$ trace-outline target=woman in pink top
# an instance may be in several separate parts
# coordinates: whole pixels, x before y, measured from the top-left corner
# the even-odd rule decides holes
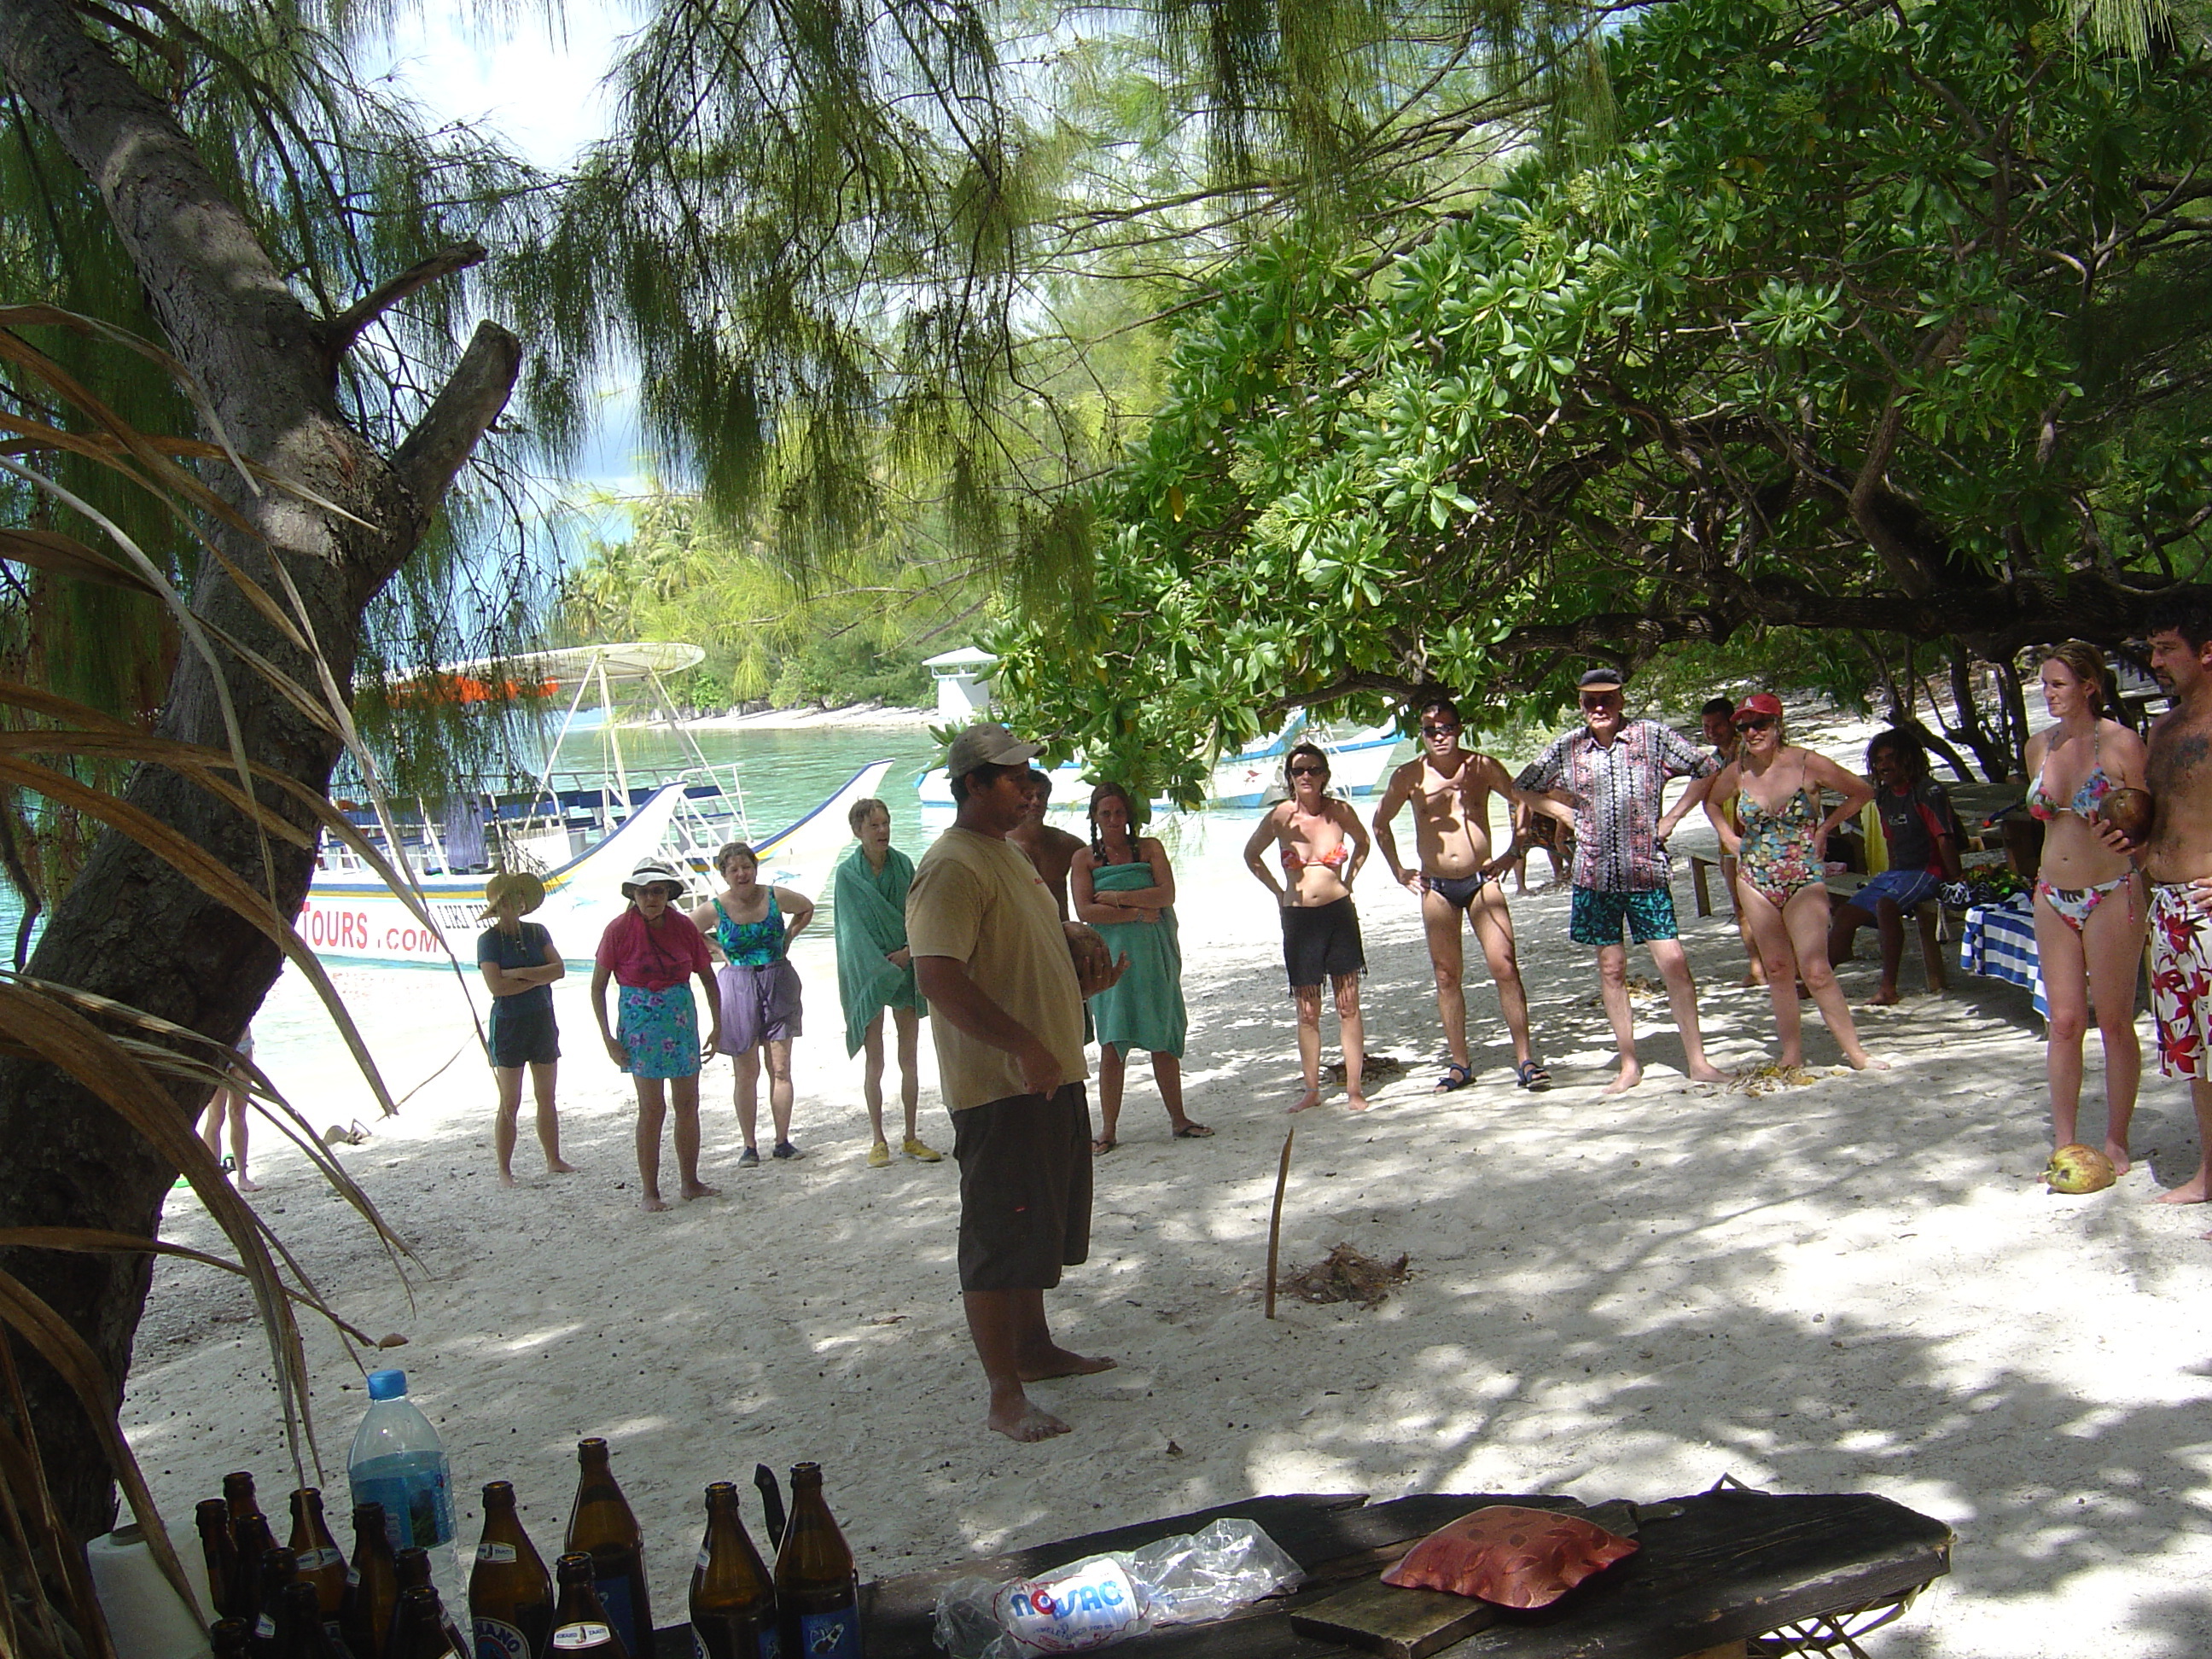
[[[590,993],[609,1057],[633,1077],[637,1099],[636,1154],[642,1188],[641,1208],[652,1212],[667,1209],[659,1190],[661,1131],[665,1111],[663,1079],[671,1081],[675,1115],[674,1139],[680,1178],[679,1197],[688,1200],[717,1193],[699,1180],[698,1075],[704,1054],[714,1052],[721,1037],[720,1003],[714,980],[714,958],[707,941],[687,915],[671,907],[686,890],[674,867],[657,859],[641,862],[621,888],[631,907],[606,927],[597,951]],[[687,980],[698,978],[713,1015],[712,1032],[702,1047],[699,1036],[696,1005]],[[611,977],[621,986],[618,1025],[610,1028],[605,993]]]

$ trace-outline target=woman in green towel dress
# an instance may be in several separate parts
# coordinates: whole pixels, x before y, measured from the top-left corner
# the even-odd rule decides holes
[[[902,1152],[907,1158],[932,1164],[942,1158],[917,1136],[919,1015],[927,1006],[917,990],[907,942],[904,905],[915,866],[908,856],[892,848],[890,810],[879,799],[864,799],[852,806],[848,819],[858,841],[836,869],[833,890],[833,923],[848,1055],[865,1048],[864,1095],[873,1129],[868,1165],[884,1168],[891,1160],[883,1124],[884,1012],[889,1007],[894,1021],[905,1122]]]
[[[1158,840],[1134,836],[1136,812],[1127,790],[1110,781],[1094,789],[1090,805],[1091,845],[1075,854],[1071,868],[1071,896],[1076,918],[1099,929],[1114,958],[1126,957],[1129,966],[1117,984],[1091,999],[1100,1052],[1099,1088],[1103,1127],[1093,1149],[1100,1154],[1115,1149],[1128,1051],[1142,1048],[1152,1055],[1153,1073],[1176,1138],[1208,1138],[1213,1132],[1188,1117],[1183,1109],[1181,1064],[1188,1024],[1180,984],[1182,963],[1175,911],[1175,882],[1170,862]]]

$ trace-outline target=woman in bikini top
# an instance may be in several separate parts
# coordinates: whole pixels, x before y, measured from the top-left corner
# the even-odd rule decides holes
[[[2039,668],[2041,688],[2054,725],[2029,740],[2025,758],[2034,777],[2025,804],[2045,828],[2033,902],[2039,961],[2050,1014],[2046,1061],[2055,1146],[2075,1142],[2085,1039],[2093,1014],[2104,1045],[2107,1119],[2104,1148],[2119,1171],[2128,1168],[2128,1133],[2142,1066],[2133,1019],[2136,979],[2148,909],[2133,860],[2107,846],[2096,831],[2097,806],[2115,789],[2141,786],[2148,766],[2143,744],[2132,732],[2106,716],[2110,684],[2101,649],[2071,641],[2053,649]]]

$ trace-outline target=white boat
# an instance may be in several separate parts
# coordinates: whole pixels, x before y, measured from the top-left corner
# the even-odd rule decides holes
[[[327,842],[296,927],[311,948],[325,959],[356,963],[444,966],[451,956],[472,964],[487,876],[484,872],[420,874],[416,880],[435,927],[428,927],[370,867],[343,844]],[[681,778],[655,789],[626,819],[586,850],[544,874],[547,901],[531,918],[545,926],[567,961],[587,966],[601,932],[625,907],[619,886],[639,861],[652,856],[688,860],[676,820],[687,799],[687,784]],[[859,769],[835,793],[798,820],[756,843],[763,880],[819,895],[852,836],[846,815],[853,803],[878,793],[892,762],[882,759]],[[710,890],[696,872],[691,884],[695,895]]]
[[[1220,807],[1256,807],[1285,797],[1288,790],[1282,767],[1288,750],[1300,741],[1316,741],[1330,758],[1332,790],[1341,794],[1365,794],[1374,791],[1401,739],[1393,727],[1364,727],[1340,738],[1317,733],[1295,720],[1272,737],[1214,763],[1209,775],[1206,805]],[[1051,769],[1054,800],[1062,806],[1086,797],[1091,786],[1085,763],[1075,759]],[[941,768],[925,774],[916,789],[923,805],[953,806],[949,779]],[[1163,797],[1153,801],[1154,807],[1165,810],[1172,805]]]

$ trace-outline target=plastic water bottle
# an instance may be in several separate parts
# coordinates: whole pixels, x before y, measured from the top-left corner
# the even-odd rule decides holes
[[[447,1460],[436,1431],[407,1395],[406,1373],[395,1369],[370,1372],[366,1382],[371,1402],[352,1441],[348,1469],[353,1502],[382,1504],[388,1536],[394,1550],[416,1546],[430,1548],[453,1537]]]

